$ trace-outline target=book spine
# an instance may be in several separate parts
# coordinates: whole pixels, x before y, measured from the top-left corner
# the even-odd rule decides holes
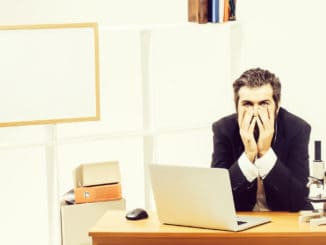
[[[218,23],[220,18],[219,17],[219,0],[209,0],[208,7],[208,21],[214,23]]]
[[[230,0],[224,0],[224,11],[223,22],[225,22],[229,21],[230,13]]]
[[[188,20],[189,22],[206,23],[208,22],[208,0],[188,0]]]
[[[222,0],[218,0],[217,3],[218,1],[219,9],[219,21],[217,21],[221,23],[223,22],[224,14],[224,9],[225,11],[224,6],[224,2],[226,1]]]
[[[236,20],[236,0],[229,0],[230,9],[229,20],[232,21]]]
[[[197,6],[196,5],[197,1],[195,0],[188,0],[188,21],[191,22],[197,22],[196,13]]]

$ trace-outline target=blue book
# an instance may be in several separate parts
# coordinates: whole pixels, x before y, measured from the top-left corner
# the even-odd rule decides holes
[[[209,22],[218,23],[220,19],[219,12],[219,1],[225,1],[223,0],[209,0],[208,3],[208,20]]]

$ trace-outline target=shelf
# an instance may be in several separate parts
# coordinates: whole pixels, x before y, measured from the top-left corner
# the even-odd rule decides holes
[[[228,28],[236,26],[239,26],[239,22],[235,21],[228,21],[230,22],[220,23],[211,23],[201,24],[190,22],[184,22],[172,24],[158,24],[138,25],[115,25],[109,26],[107,25],[103,26],[99,25],[99,31],[145,31],[156,30],[165,29],[178,28],[182,28],[186,27],[187,28],[208,29],[217,28]]]

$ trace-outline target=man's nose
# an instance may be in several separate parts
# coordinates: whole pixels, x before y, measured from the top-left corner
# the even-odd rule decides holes
[[[254,105],[253,110],[253,114],[254,116],[258,116],[258,107],[259,109],[258,105]]]

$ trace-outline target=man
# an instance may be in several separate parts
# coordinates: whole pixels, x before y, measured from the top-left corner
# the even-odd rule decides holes
[[[258,68],[245,71],[233,84],[235,105],[237,113],[223,118],[213,124],[214,142],[214,149],[211,166],[229,169],[236,211],[265,211],[269,210],[278,211],[295,211],[313,208],[307,200],[309,190],[305,187],[309,173],[309,165],[308,146],[311,128],[308,123],[280,107],[281,85],[279,79],[269,71]]]

